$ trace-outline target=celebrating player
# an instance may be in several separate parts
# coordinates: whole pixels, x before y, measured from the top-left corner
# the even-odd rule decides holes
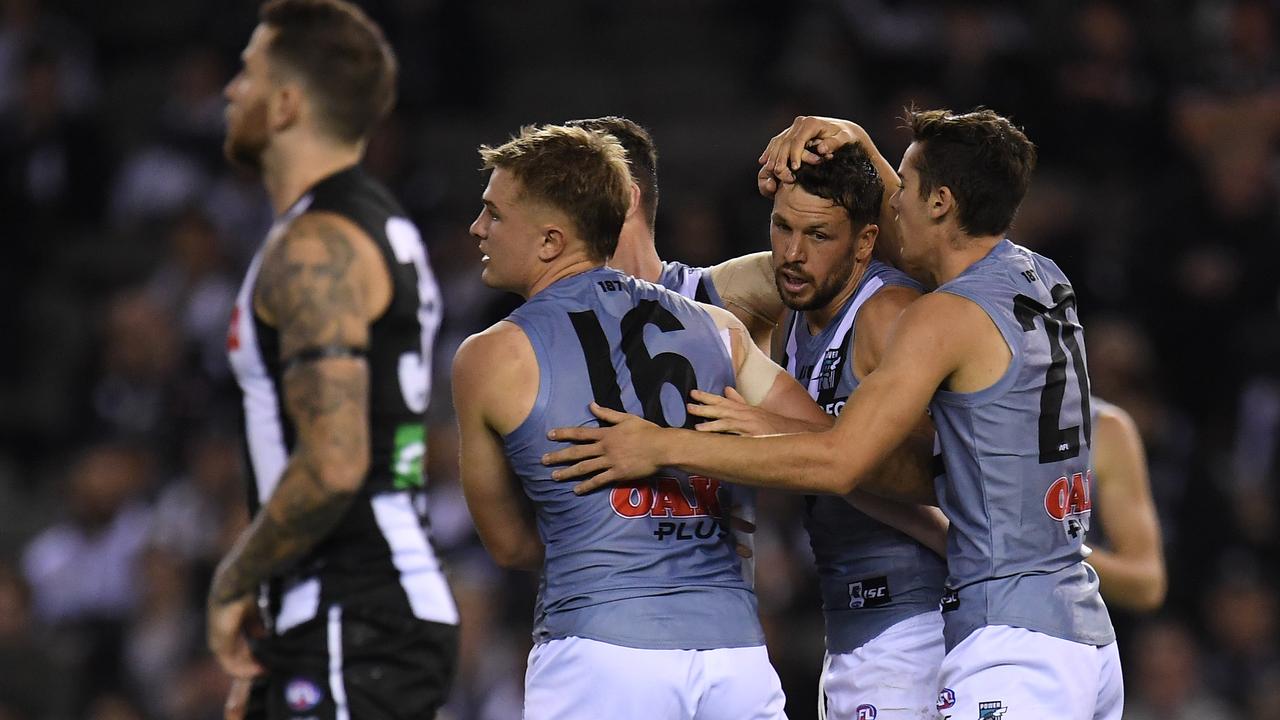
[[[949,590],[943,601],[947,654],[940,669],[938,709],[947,717],[1108,718],[1120,717],[1123,691],[1113,629],[1097,588],[1097,574],[1083,562],[1083,540],[1088,521],[1091,424],[1084,345],[1070,282],[1051,260],[1012,243],[1005,235],[1029,183],[1035,160],[1035,147],[1010,121],[988,110],[962,114],[939,110],[910,112],[913,140],[900,165],[901,183],[893,199],[902,266],[932,291],[911,304],[903,313],[876,369],[864,378],[831,431],[769,437],[735,437],[656,427],[642,419],[595,404],[592,411],[612,428],[560,427],[549,437],[582,443],[548,455],[547,464],[574,463],[554,473],[560,479],[595,474],[574,489],[583,495],[613,482],[652,475],[664,466],[731,478],[750,484],[822,492],[848,493],[910,433],[927,407],[936,423],[946,475],[938,497],[951,522],[948,548]],[[830,154],[842,130],[840,124],[802,118],[773,167],[797,169],[805,153]]]
[[[743,578],[732,538],[724,525],[719,481],[710,476],[652,472],[610,492],[581,497],[551,479],[541,457],[563,446],[545,439],[550,427],[591,422],[590,402],[638,412],[660,425],[693,426],[685,407],[693,388],[718,393],[735,384],[750,403],[821,425],[823,416],[800,386],[756,348],[743,325],[725,310],[697,303],[604,266],[615,247],[632,194],[624,151],[612,137],[577,127],[531,127],[501,147],[480,149],[490,176],[482,210],[471,229],[485,255],[482,279],[490,286],[519,293],[528,301],[505,320],[468,339],[454,356],[454,389],[461,441],[462,480],[469,507],[484,545],[502,565],[543,570],[535,639],[526,677],[525,718],[783,718],[784,694],[764,648],[754,595]]]

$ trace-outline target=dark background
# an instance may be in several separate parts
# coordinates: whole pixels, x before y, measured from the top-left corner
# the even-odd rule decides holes
[[[476,245],[466,234],[483,186],[475,147],[504,140],[522,124],[622,113],[651,128],[661,154],[658,238],[663,256],[702,265],[767,246],[768,203],[754,191],[755,157],[796,114],[839,115],[863,122],[895,163],[908,139],[896,120],[905,104],[962,109],[985,105],[1012,116],[1041,148],[1040,168],[1010,237],[1058,260],[1079,293],[1095,391],[1132,412],[1146,441],[1169,562],[1170,594],[1164,610],[1142,618],[1115,611],[1126,665],[1129,718],[1280,718],[1276,585],[1280,450],[1280,39],[1280,4],[1263,1],[941,3],[922,0],[462,2],[383,0],[362,3],[387,31],[401,62],[400,105],[371,146],[367,165],[396,191],[424,232],[448,307],[436,357],[430,457],[433,527],[464,613],[463,665],[447,718],[517,718],[531,613],[532,578],[495,569],[477,543],[457,486],[456,445],[447,390],[448,363],[460,339],[501,317],[512,301],[480,286]],[[226,681],[203,647],[202,599],[209,572],[244,519],[235,387],[223,356],[227,316],[240,276],[271,219],[260,184],[227,168],[221,158],[223,87],[256,20],[256,3],[183,0],[0,0],[0,603],[0,720],[218,718]],[[797,500],[766,501],[758,538],[760,604],[793,719],[813,717],[822,650],[821,617]]]

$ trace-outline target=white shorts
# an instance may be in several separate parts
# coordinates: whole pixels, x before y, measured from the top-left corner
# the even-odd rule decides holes
[[[525,682],[524,720],[655,720],[785,720],[785,698],[778,677],[763,646],[701,650],[635,649],[571,636],[538,644],[530,653]]]
[[[933,611],[911,617],[894,624],[853,652],[826,656],[819,684],[819,718],[823,720],[934,720],[937,715],[936,705],[939,667],[944,655],[943,622],[941,612]]]
[[[1120,720],[1123,707],[1123,684],[1116,642],[1100,647],[1061,639],[1026,629],[998,625],[980,628],[957,645],[943,660],[939,681],[938,709],[942,718],[1010,720]]]

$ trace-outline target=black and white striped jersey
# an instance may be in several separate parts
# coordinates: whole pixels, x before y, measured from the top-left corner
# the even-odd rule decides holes
[[[263,249],[297,217],[308,211],[329,211],[350,219],[375,241],[390,272],[394,289],[388,309],[370,325],[369,353],[371,463],[362,488],[342,522],[286,577],[276,578],[264,590],[267,610],[278,634],[323,614],[321,609],[334,605],[359,605],[400,609],[424,620],[457,624],[457,611],[429,538],[425,516],[424,467],[426,444],[424,415],[430,394],[431,350],[442,315],[441,299],[420,234],[388,191],[356,166],[322,179],[274,223]],[[278,332],[255,315],[253,302],[264,250],[258,249],[236,300],[228,338],[229,359],[243,393],[245,437],[249,461],[251,511],[255,512],[272,495],[293,449],[296,431],[284,410]]]

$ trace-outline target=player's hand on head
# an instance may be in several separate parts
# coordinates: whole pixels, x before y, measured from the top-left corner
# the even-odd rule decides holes
[[[562,427],[551,430],[548,434],[550,440],[577,443],[565,449],[545,454],[542,459],[544,466],[567,465],[554,471],[551,478],[561,481],[590,476],[574,487],[574,493],[581,495],[616,482],[643,479],[654,475],[658,468],[655,457],[663,429],[640,417],[606,408],[593,402],[590,406],[591,412],[609,427]]]
[[[747,404],[744,398],[733,387],[726,387],[724,397],[694,389],[691,393],[691,399],[695,401],[687,404],[689,414],[708,420],[695,425],[696,430],[704,432],[720,432],[748,436],[775,434],[784,431],[773,423],[777,416],[764,410]]]
[[[841,146],[858,141],[857,124],[839,119],[813,116],[798,116],[790,127],[773,137],[758,160],[762,167],[757,177],[758,187],[762,195],[772,197],[781,183],[790,183],[795,181],[794,172],[804,163],[815,164],[830,157]]]

